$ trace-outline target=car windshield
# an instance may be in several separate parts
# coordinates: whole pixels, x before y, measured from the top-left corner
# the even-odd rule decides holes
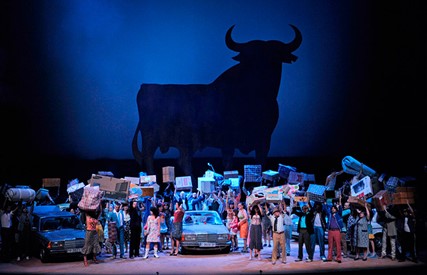
[[[222,221],[217,213],[213,212],[214,213],[193,212],[189,213],[190,212],[186,212],[184,218],[184,224],[188,225],[191,224],[223,224]]]
[[[42,219],[41,224],[41,230],[43,231],[47,231],[63,229],[79,229],[79,223],[80,225],[79,219],[75,216],[70,216],[68,217],[47,217]]]

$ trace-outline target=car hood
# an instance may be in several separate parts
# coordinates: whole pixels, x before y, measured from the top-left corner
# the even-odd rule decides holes
[[[183,228],[183,232],[187,234],[189,233],[198,234],[228,234],[229,230],[223,225],[203,224],[193,224],[191,225],[184,225]]]
[[[84,239],[85,237],[85,231],[83,230],[69,229],[62,229],[64,230],[59,230],[47,232],[40,232],[38,233],[51,241],[63,241],[79,239]]]

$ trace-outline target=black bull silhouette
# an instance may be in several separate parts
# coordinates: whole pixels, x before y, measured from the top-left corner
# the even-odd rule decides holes
[[[172,147],[178,148],[179,154],[178,164],[186,176],[192,174],[192,158],[197,151],[210,147],[221,149],[224,169],[231,169],[232,161],[235,149],[239,149],[241,153],[247,154],[254,150],[257,163],[262,164],[267,158],[270,148],[271,136],[279,119],[279,109],[277,99],[281,79],[282,63],[291,63],[298,58],[291,53],[300,47],[302,40],[301,32],[294,26],[290,25],[295,33],[295,38],[289,44],[274,40],[267,41],[255,40],[244,43],[236,43],[231,36],[234,25],[227,30],[225,41],[228,48],[240,54],[232,58],[240,63],[231,67],[210,84],[190,84],[186,85],[164,84],[142,84],[137,95],[137,101],[139,116],[139,121],[132,142],[132,151],[137,162],[141,166],[145,163],[147,174],[155,174],[154,167],[154,155],[158,147],[163,155]],[[140,132],[142,141],[142,151],[138,147],[138,140]]]

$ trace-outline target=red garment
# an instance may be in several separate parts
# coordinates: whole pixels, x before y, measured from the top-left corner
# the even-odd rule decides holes
[[[174,221],[173,221],[174,223],[181,222],[182,222],[184,214],[184,212],[178,209],[178,211],[177,209],[174,213]]]

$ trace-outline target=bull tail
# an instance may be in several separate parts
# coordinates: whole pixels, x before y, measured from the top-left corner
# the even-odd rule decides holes
[[[132,151],[135,159],[140,166],[142,166],[143,157],[142,155],[142,151],[139,150],[138,145],[138,136],[141,130],[140,127],[140,125],[139,122],[136,128],[132,142]]]

